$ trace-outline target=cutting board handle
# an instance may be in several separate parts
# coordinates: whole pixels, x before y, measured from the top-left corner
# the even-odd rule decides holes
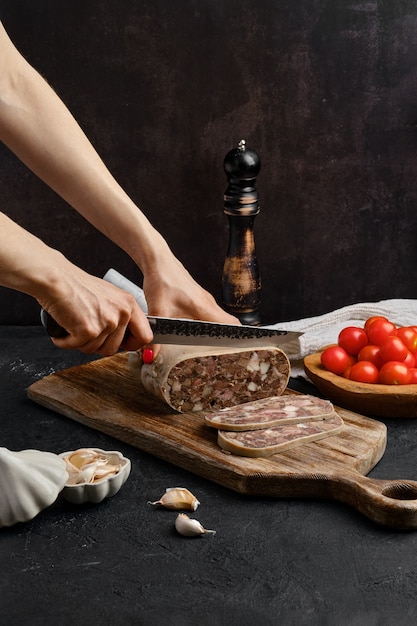
[[[331,494],[333,498],[351,505],[370,519],[382,525],[405,530],[417,528],[417,481],[407,480],[388,480],[372,479],[352,470],[347,470],[342,477],[338,474],[333,477],[327,477],[331,484]]]

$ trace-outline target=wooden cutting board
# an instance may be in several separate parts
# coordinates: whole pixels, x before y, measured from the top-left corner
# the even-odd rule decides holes
[[[417,529],[417,481],[369,479],[365,476],[383,456],[386,445],[386,427],[382,423],[343,409],[336,408],[345,424],[341,433],[319,441],[308,443],[268,458],[245,458],[226,453],[218,447],[216,431],[208,427],[199,413],[181,414],[177,413],[146,393],[130,373],[126,354],[118,354],[46,376],[32,384],[28,389],[29,399],[83,424],[107,434],[187,470],[243,494],[273,497],[299,497],[336,499],[350,505],[377,523],[399,529]]]

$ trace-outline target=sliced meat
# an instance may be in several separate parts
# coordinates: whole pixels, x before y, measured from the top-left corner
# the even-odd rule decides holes
[[[223,409],[217,412],[211,412],[205,415],[205,421],[209,426],[232,431],[243,431],[267,428],[275,426],[322,419],[332,415],[334,408],[332,402],[306,394],[295,395],[284,395],[257,400],[237,406]]]
[[[250,348],[249,342],[247,347],[239,349],[233,348],[220,349],[218,348],[163,345],[154,362],[148,365],[142,364],[139,353],[131,353],[129,359],[132,372],[141,379],[142,384],[147,391],[160,398],[175,410],[181,412],[200,411],[204,409],[219,409],[263,398],[282,395],[287,386],[290,373],[290,363],[284,352],[275,346],[258,348]]]
[[[237,432],[218,430],[218,443],[221,448],[236,455],[250,457],[267,457],[277,453],[285,451],[308,442],[316,441],[335,434],[341,431],[343,427],[343,419],[334,412],[333,415],[322,420],[292,424],[271,428]]]

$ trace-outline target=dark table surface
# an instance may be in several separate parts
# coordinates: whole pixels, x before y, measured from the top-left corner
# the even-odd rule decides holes
[[[39,327],[0,327],[1,446],[14,450],[33,448],[57,453],[88,446],[119,450],[133,462],[131,476],[117,495],[97,505],[71,505],[61,497],[31,521],[0,529],[0,623],[6,626],[61,624],[82,626],[111,625],[265,625],[394,626],[417,623],[417,531],[398,531],[378,526],[353,509],[333,501],[259,498],[244,496],[210,482],[33,403],[26,397],[26,388],[40,377],[89,360],[86,356],[57,349]],[[377,478],[417,479],[417,424],[414,420],[384,420],[389,430],[386,454],[370,475]],[[193,539],[182,538],[174,529],[175,512],[150,507],[146,501],[156,499],[170,486],[187,486],[202,503],[193,516],[218,533]],[[310,384],[292,380],[291,387],[307,392],[315,390]]]

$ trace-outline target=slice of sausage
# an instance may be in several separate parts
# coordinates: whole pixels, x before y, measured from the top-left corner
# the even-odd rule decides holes
[[[316,441],[335,434],[341,431],[343,427],[343,420],[335,411],[333,415],[322,420],[292,424],[265,429],[235,432],[218,430],[218,443],[221,448],[236,455],[250,457],[267,457],[287,450],[308,442]]]
[[[139,353],[130,353],[129,360],[131,369],[136,376],[140,375],[141,382],[147,391],[160,398],[175,410],[181,412],[200,411],[204,409],[219,409],[259,399],[281,395],[287,386],[290,373],[290,363],[284,352],[275,346],[258,348],[251,348],[249,342],[246,348],[231,348],[199,347],[163,345],[154,361],[150,364],[142,364]]]
[[[333,404],[329,401],[306,394],[284,395],[262,399],[232,407],[226,408],[216,412],[211,412],[205,415],[205,422],[211,427],[234,431],[243,431],[268,428],[275,426],[322,419],[332,415],[334,411]]]

